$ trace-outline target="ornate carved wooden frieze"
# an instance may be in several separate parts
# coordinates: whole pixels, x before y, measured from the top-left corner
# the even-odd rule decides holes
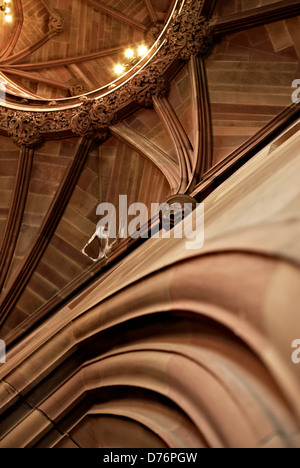
[[[149,62],[128,81],[116,88],[112,87],[109,93],[104,96],[93,99],[85,98],[82,104],[74,108],[56,111],[32,112],[19,110],[14,111],[1,106],[0,111],[0,126],[7,130],[8,134],[12,136],[17,144],[31,146],[40,140],[42,133],[57,132],[64,130],[68,130],[80,136],[91,135],[104,139],[109,134],[108,130],[110,125],[120,119],[120,110],[133,102],[149,108],[153,106],[153,97],[166,97],[169,91],[169,84],[165,77],[167,71],[176,59],[188,61],[192,55],[205,55],[209,50],[213,41],[212,24],[201,15],[203,5],[201,1],[189,0],[184,4],[183,9],[177,12],[166,33],[161,46]],[[51,28],[58,33],[63,26],[62,19],[59,14],[50,17]]]

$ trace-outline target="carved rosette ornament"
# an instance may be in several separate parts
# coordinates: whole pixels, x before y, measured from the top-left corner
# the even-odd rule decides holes
[[[64,26],[64,21],[61,15],[57,12],[53,12],[50,17],[49,20],[48,24],[49,32],[54,34],[58,34],[62,32],[63,32]]]
[[[129,105],[133,101],[144,107],[151,108],[153,104],[153,97],[164,97],[168,95],[169,85],[165,78],[166,73],[175,60],[189,60],[193,55],[206,54],[209,50],[213,41],[213,23],[201,16],[203,2],[195,0],[187,0],[179,13],[175,14],[164,37],[164,42],[149,62],[129,80],[121,86],[112,89],[104,96],[93,100],[85,98],[83,104],[75,109],[43,112],[13,111],[4,107],[0,107],[0,126],[8,131],[17,143],[24,142],[29,145],[36,140],[44,133],[66,131],[72,130],[76,135],[91,135],[102,140],[107,138],[112,121],[116,122],[122,115],[121,109]],[[63,30],[63,20],[59,14],[55,12],[50,16],[49,28],[56,34]],[[159,34],[160,25],[153,25],[153,34]]]

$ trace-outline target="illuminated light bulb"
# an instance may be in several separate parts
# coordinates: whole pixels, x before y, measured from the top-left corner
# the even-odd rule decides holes
[[[5,15],[5,21],[7,22],[11,22],[12,20],[12,16],[10,15]]]
[[[125,56],[130,59],[134,57],[134,51],[131,49],[127,49],[125,52]]]
[[[141,45],[138,49],[138,55],[141,57],[145,56],[148,52],[148,50],[147,46],[143,45]]]
[[[5,8],[5,12],[6,14],[10,13],[11,9],[10,11],[10,8],[6,7],[8,8]]]
[[[114,69],[116,74],[118,75],[122,75],[125,71],[125,67],[124,66],[119,64],[120,65],[116,65]]]
[[[10,2],[10,0],[4,0],[4,1],[5,4],[9,4]]]

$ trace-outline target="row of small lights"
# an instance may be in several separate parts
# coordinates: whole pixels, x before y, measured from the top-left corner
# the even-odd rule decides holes
[[[11,13],[10,15],[11,9],[7,6],[10,4],[10,0],[4,0],[4,5],[0,6],[0,10],[4,12],[5,14],[5,21],[7,22],[11,22],[12,20],[13,19]]]
[[[128,63],[124,64],[116,64],[114,70],[116,75],[120,76],[124,74],[130,68],[134,66],[145,56],[146,56],[149,50],[147,46],[145,45],[140,45],[135,52],[133,49],[129,49],[125,50],[124,55],[128,60]]]

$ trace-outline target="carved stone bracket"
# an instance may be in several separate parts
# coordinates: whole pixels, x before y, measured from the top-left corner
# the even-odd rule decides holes
[[[203,3],[201,2],[188,1],[182,14],[176,17],[169,32],[168,43],[168,48],[180,50],[178,56],[184,60],[189,60],[194,55],[206,55],[209,51],[213,43],[213,21],[208,21],[201,14]]]
[[[104,105],[99,101],[93,100],[85,100],[83,104],[73,112],[71,119],[71,130],[78,135],[83,136],[91,135],[101,140],[105,140],[108,136],[109,132],[109,127],[111,124],[114,117],[114,110]]]
[[[144,73],[138,74],[131,83],[131,87],[132,95],[135,101],[140,105],[147,108],[153,108],[153,97],[167,97],[170,89],[170,85],[164,78],[159,76],[154,78],[148,70]]]
[[[39,128],[35,123],[34,119],[29,115],[24,115],[20,112],[16,112],[8,118],[8,123],[7,127],[8,133],[12,138],[15,144],[20,147],[27,147],[31,148],[38,145],[42,141],[42,137],[40,133]]]

